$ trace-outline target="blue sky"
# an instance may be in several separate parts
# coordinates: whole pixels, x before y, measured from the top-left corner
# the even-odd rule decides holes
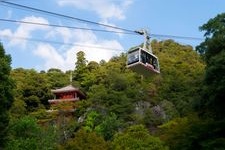
[[[225,1],[218,0],[214,1],[210,0],[172,0],[168,1],[164,0],[38,0],[34,1],[28,0],[6,0],[9,2],[15,3],[62,14],[96,22],[124,28],[131,30],[137,30],[143,28],[148,29],[152,34],[173,35],[191,37],[203,38],[203,32],[199,32],[199,26],[205,23],[211,18],[215,17],[216,15],[225,11]],[[14,23],[0,21],[0,39],[7,53],[12,56],[12,68],[24,67],[28,69],[33,68],[39,71],[51,68],[58,68],[64,71],[75,68],[74,64],[76,60],[76,53],[81,50],[86,53],[86,58],[90,61],[94,60],[98,62],[103,59],[107,60],[114,55],[118,55],[133,46],[140,44],[143,40],[142,36],[133,35],[96,32],[84,30],[77,30],[65,28],[61,28]],[[23,9],[13,7],[0,3],[0,19],[6,19],[51,24],[108,30],[108,28],[86,23],[30,11]],[[57,44],[41,42],[36,42],[18,39],[18,37],[56,41],[63,43],[72,43],[75,45],[61,44]],[[194,47],[202,41],[196,40],[173,39],[182,44],[188,44]],[[166,38],[158,37],[157,40],[163,40]],[[103,49],[104,47],[114,49],[115,50]],[[101,49],[96,47],[102,47]]]

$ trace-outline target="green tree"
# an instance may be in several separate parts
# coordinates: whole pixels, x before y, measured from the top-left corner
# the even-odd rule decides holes
[[[10,118],[11,120],[16,119],[17,119],[26,115],[27,115],[26,104],[24,101],[16,97],[15,98],[15,99],[13,103],[11,109],[10,107],[10,112],[11,118]]]
[[[97,121],[100,119],[98,119],[100,115],[99,113],[95,111],[92,111],[87,114],[87,118],[86,118],[84,127],[83,127],[85,131],[90,132],[91,132],[95,129],[96,125],[100,122]]]
[[[165,113],[165,121],[168,121],[173,119],[174,118],[178,117],[179,115],[179,114],[174,105],[172,102],[164,100],[165,101],[161,101],[160,103],[160,107],[161,106]]]
[[[76,60],[75,64],[74,79],[77,81],[82,82],[83,80],[84,73],[87,71],[86,65],[87,67],[87,61],[85,57],[85,53],[83,51],[79,51],[76,55],[77,62]]]
[[[168,149],[159,138],[151,136],[148,132],[148,130],[142,125],[136,125],[130,127],[123,133],[118,133],[115,137],[112,143],[113,147],[114,150],[153,150],[168,150]]]
[[[220,149],[224,149],[225,145],[225,121],[224,117],[225,111],[224,106],[225,108],[225,92],[224,94],[225,88],[225,36],[225,28],[224,23],[225,17],[225,13],[217,15],[215,18],[210,19],[207,23],[200,27],[201,31],[206,31],[205,34],[206,40],[197,47],[197,51],[201,53],[206,63],[204,80],[202,84],[199,84],[202,89],[198,94],[200,95],[197,107],[198,116],[196,115],[188,115],[187,117],[175,119],[161,126],[164,129],[162,133],[160,133],[162,139],[169,145],[171,149],[178,150],[190,150],[194,149],[203,150]]]
[[[52,127],[50,126],[46,128],[42,128],[37,124],[37,120],[29,116],[26,116],[22,118],[11,123],[11,125],[9,129],[9,135],[8,140],[6,146],[6,150],[38,150],[43,149],[48,150],[52,150],[56,148],[57,137],[56,130]]]
[[[50,90],[51,83],[46,76],[47,75],[43,73],[39,73],[33,69],[28,69],[18,68],[13,70],[12,69],[11,75],[14,80],[15,80],[16,84],[15,94],[16,98],[24,101],[25,102],[27,111],[31,112],[36,110],[39,108],[44,108],[44,107],[48,108],[49,104],[48,101],[51,97],[52,96]]]
[[[47,78],[48,82],[47,80],[48,84],[50,84],[50,88],[53,89],[61,87],[68,85],[70,81],[69,80],[70,72],[66,73],[62,72],[60,69],[52,68],[48,70],[46,74],[42,75],[46,77],[44,78]]]
[[[131,121],[131,116],[135,109],[135,103],[142,100],[146,100],[150,97],[147,96],[148,94],[142,86],[142,84],[136,74],[132,73],[131,71],[126,68],[126,56],[122,53],[119,57],[114,57],[108,62],[94,70],[90,74],[94,75],[93,81],[87,93],[89,98],[87,99],[92,103],[92,107],[93,107],[99,110],[99,112],[106,112],[106,114],[114,113],[120,121],[126,120],[127,121]]]
[[[224,38],[225,32],[224,22],[225,18],[225,13],[223,13],[218,15],[214,18],[210,19],[207,23],[200,27],[201,31],[205,31],[205,37],[206,37],[205,41],[200,44],[201,45],[197,47],[198,52],[204,53],[204,57],[206,62],[206,71],[203,86],[203,95],[200,104],[200,111],[203,110],[207,112],[205,113],[210,113],[213,117],[218,118],[224,118],[225,110],[225,76],[225,36]]]
[[[85,91],[89,90],[90,87],[98,82],[97,79],[97,74],[100,73],[99,70],[99,65],[98,63],[94,61],[90,61],[87,66],[86,69],[86,70],[83,75],[83,81],[82,79],[81,84]]]
[[[103,136],[105,140],[112,140],[112,139],[114,135],[118,130],[121,126],[121,122],[117,119],[117,117],[114,113],[110,113],[112,114],[106,116],[100,124],[95,127],[95,129],[96,133]]]
[[[160,112],[155,113],[153,108],[149,108],[145,110],[144,118],[144,122],[147,126],[152,127],[156,127],[158,125],[162,124],[162,123],[164,119],[163,119],[161,114],[160,113]]]
[[[75,133],[75,138],[68,140],[64,145],[59,147],[60,150],[107,150],[109,149],[109,145],[103,138],[99,136],[94,132],[88,132],[82,129]]]
[[[90,61],[87,66],[88,71],[90,72],[94,70],[99,68],[99,64],[98,63],[94,61]]]
[[[194,142],[191,137],[196,138],[192,131],[190,133],[192,124],[195,124],[200,121],[199,120],[196,116],[188,116],[190,117],[178,118],[174,119],[160,126],[159,127],[160,130],[158,131],[159,133],[160,138],[173,150],[187,150],[192,148],[194,149],[198,149],[200,145],[194,144]],[[191,136],[192,135],[194,136]]]
[[[195,149],[202,150],[206,150],[219,149],[223,150],[225,146],[225,138],[221,137],[225,131],[224,127],[225,123],[222,121],[216,121],[216,122],[211,119],[204,119],[204,120],[195,115],[192,114],[188,116],[183,118],[177,118],[170,121],[165,124],[164,124],[159,127],[160,129],[159,135],[162,140],[173,150],[191,150]]]
[[[193,105],[197,99],[199,99],[201,88],[199,85],[201,85],[201,82],[204,75],[204,68],[205,66],[198,53],[194,51],[192,47],[187,45],[182,45],[175,42],[171,40],[164,41],[159,42],[155,41],[152,43],[153,50],[155,50],[155,54],[159,57],[161,70],[161,74],[158,76],[153,78],[152,83],[156,85],[156,89],[157,93],[156,98],[155,96],[156,101],[165,101],[165,100],[170,102],[175,106],[174,109],[176,109],[179,114],[183,116],[187,115],[191,110],[192,112]]]
[[[13,83],[13,82],[10,76],[11,66],[10,68],[11,63],[11,59],[10,55],[6,55],[2,44],[0,42],[0,121],[1,119],[0,126],[0,150],[3,145],[6,134],[6,130],[8,125],[9,119],[8,111],[10,108],[13,102],[13,94],[12,90],[14,86]]]

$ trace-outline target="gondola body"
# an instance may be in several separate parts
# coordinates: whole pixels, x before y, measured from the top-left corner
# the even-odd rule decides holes
[[[159,74],[160,72],[159,62],[157,57],[153,54],[147,51],[144,48],[138,47],[133,49],[132,48],[129,52],[128,50],[127,61],[127,68],[128,68],[146,77],[148,77],[154,74]]]

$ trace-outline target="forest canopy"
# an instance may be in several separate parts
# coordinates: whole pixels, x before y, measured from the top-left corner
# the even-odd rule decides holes
[[[46,71],[37,71],[33,69],[16,68],[11,70],[10,64],[11,60],[10,56],[5,54],[3,46],[0,47],[0,87],[1,91],[0,95],[1,127],[1,148],[8,149],[72,149],[76,150],[91,149],[114,149],[118,150],[127,149],[182,150],[196,149],[200,150],[215,149],[223,149],[225,146],[225,126],[224,113],[225,69],[224,71],[225,59],[224,55],[225,49],[225,30],[224,26],[225,14],[223,13],[210,20],[199,28],[205,32],[205,41],[200,44],[195,51],[190,45],[182,45],[172,40],[159,41],[155,40],[151,42],[153,53],[159,58],[161,73],[158,75],[153,75],[146,78],[132,71],[126,67],[127,54],[122,53],[118,56],[114,56],[107,62],[103,60],[99,62],[91,61],[87,60],[83,51],[78,51],[74,70],[69,70],[64,72],[56,68],[52,68]],[[64,87],[70,85],[72,85],[83,92],[86,96],[72,105],[76,109],[69,115],[64,111],[68,104],[62,103],[56,107],[58,111],[48,111],[54,109],[47,100],[55,98],[51,90]],[[70,80],[72,73],[72,83]]]

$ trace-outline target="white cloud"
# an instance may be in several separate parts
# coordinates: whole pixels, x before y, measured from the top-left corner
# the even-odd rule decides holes
[[[5,30],[0,30],[0,36],[5,38],[9,38],[10,37],[13,35],[12,31],[9,29],[3,29]]]
[[[23,48],[27,45],[26,49],[28,50],[30,57],[35,57],[43,59],[43,63],[29,62],[33,64],[33,66],[40,70],[47,70],[50,68],[58,68],[64,71],[76,68],[75,67],[76,53],[81,50],[85,52],[88,61],[96,61],[98,62],[103,59],[107,61],[113,56],[120,54],[121,51],[115,51],[123,48],[120,43],[116,40],[107,39],[103,39],[96,35],[93,31],[87,30],[76,30],[65,28],[52,28],[44,26],[39,26],[24,24],[19,24],[15,31],[10,29],[6,29],[0,30],[0,36],[8,37],[10,46],[16,47],[17,50]],[[58,47],[55,45],[51,45],[51,43],[45,44],[41,43],[37,43],[33,50],[33,42],[31,46],[27,41],[20,40],[12,37],[14,36],[17,37],[31,38],[35,35],[36,31],[40,31],[44,30],[46,32],[43,32],[35,38],[46,40],[44,39],[50,39],[53,41],[58,41],[62,40],[65,43],[72,43],[75,45],[61,45]],[[22,21],[36,22],[48,24],[48,22],[45,18],[39,17],[29,16],[31,17],[25,17]],[[111,48],[109,49],[103,49],[98,47]],[[116,50],[110,50],[114,48]],[[23,57],[19,59],[24,59]]]
[[[116,40],[112,40],[102,39],[98,38],[92,31],[77,30],[74,34],[76,37],[76,41],[77,45],[83,45],[87,47],[77,46],[75,46],[70,49],[70,51],[72,50],[77,52],[81,50],[85,52],[87,60],[90,61],[97,61],[97,62],[103,59],[107,61],[108,60],[113,56],[120,53],[122,51],[118,51],[123,49],[122,45]],[[98,48],[99,47],[101,48]]]
[[[13,35],[12,31],[9,29],[2,29],[4,30],[0,30],[0,40],[5,39],[3,40],[9,41],[7,40],[11,40],[11,38]],[[9,43],[7,43],[7,46],[9,46]]]
[[[10,19],[12,15],[12,11],[10,9],[9,11],[8,9],[7,14],[5,18],[6,19]]]
[[[54,38],[52,39],[59,37],[63,38],[62,39],[65,43],[69,43],[72,37],[71,29],[70,31],[68,28],[63,28],[57,27],[52,29],[45,35],[45,38]]]
[[[88,44],[96,43],[98,39],[97,40],[97,36],[91,31],[81,30],[77,30],[74,32],[75,40],[79,43],[90,43]]]
[[[122,20],[126,18],[125,13],[125,12],[129,6],[133,3],[133,0],[125,0],[121,1],[109,0],[58,0],[58,5],[62,7],[63,6],[72,6],[76,8],[81,10],[95,12],[98,16],[100,19],[99,23],[107,25],[116,27],[117,26],[109,21],[111,19],[115,19]],[[107,30],[109,31],[124,32],[121,30],[107,27],[103,27]],[[118,33],[119,36],[122,36],[122,34]]]
[[[116,27],[118,27],[114,24],[110,23],[106,20],[104,20],[99,23],[111,26],[113,26],[111,27],[104,27],[106,30],[111,31],[118,32],[116,34],[120,37],[122,37],[124,35],[122,34],[124,31],[120,29],[113,28],[112,27]]]
[[[105,0],[58,0],[58,5],[61,6],[73,6],[79,9],[94,11],[102,20],[106,20],[111,18],[120,19],[118,20],[125,19],[125,17],[124,12],[131,3],[132,5],[132,0],[117,1]]]
[[[123,49],[123,48],[119,42],[115,40],[104,40],[98,39],[92,31],[85,31],[81,30],[71,31],[69,29],[69,33],[75,37],[70,36],[72,37],[68,40],[73,41],[74,45],[67,49],[64,48],[63,51],[55,48],[52,46],[48,44],[39,44],[37,48],[37,49],[34,50],[34,54],[37,56],[41,57],[44,61],[44,65],[43,66],[46,71],[50,68],[58,68],[64,71],[72,69],[76,68],[75,67],[76,57],[76,53],[79,51],[84,51],[86,55],[86,59],[89,61],[96,61],[98,62],[103,59],[107,61],[108,60],[114,55],[118,55],[121,51],[115,51],[119,49]],[[106,49],[99,48],[97,47],[101,47],[112,48],[110,49]],[[112,50],[111,49],[116,49],[114,51]]]
[[[90,43],[89,42],[83,43],[82,44],[87,46],[88,47],[76,46],[73,47],[69,50],[67,50],[71,53],[72,53],[76,54],[78,51],[82,51],[85,52],[86,56],[86,59],[89,61],[94,61],[98,62],[103,59],[107,61],[113,56],[120,54],[121,53],[120,49],[121,51],[123,48],[119,42],[115,40],[102,40],[104,41],[99,41],[90,45]],[[74,58],[73,62],[75,63],[76,60]],[[104,47],[107,48],[111,48],[109,49],[104,49]],[[98,48],[99,47],[101,48]]]
[[[60,34],[64,41],[65,42],[69,42],[72,37],[72,35],[69,29],[65,28],[56,28],[56,31]]]
[[[36,50],[33,51],[35,55],[40,57],[44,59],[45,61],[44,67],[46,70],[50,68],[63,68],[64,66],[64,61],[63,57],[59,54],[55,48],[49,44],[39,44]]]
[[[11,40],[9,44],[14,46],[17,45],[18,45],[24,48],[26,45],[27,41],[25,40],[17,39],[17,37],[30,38],[33,31],[42,30],[46,30],[50,27],[37,25],[27,24],[20,24],[18,28],[16,30],[11,36],[12,36]],[[26,17],[20,21],[31,22],[39,23],[48,24],[48,22],[45,18],[32,16],[28,16],[30,17]],[[14,37],[16,38],[13,38]]]

